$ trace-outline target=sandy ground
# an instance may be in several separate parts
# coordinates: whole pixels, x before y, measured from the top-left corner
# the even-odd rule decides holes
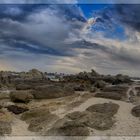
[[[101,131],[99,131],[95,129],[92,130],[94,131],[90,134],[96,136],[133,136],[135,136],[140,135],[140,119],[133,116],[132,117],[131,110],[135,105],[133,105],[133,104],[121,101],[117,101],[108,99],[98,98],[93,97],[89,99],[87,99],[87,100],[71,110],[64,110],[66,109],[65,106],[58,106],[57,109],[52,112],[58,115],[58,116],[62,118],[68,113],[70,113],[76,111],[83,111],[90,106],[94,104],[105,103],[111,102],[114,103],[118,104],[120,107],[117,114],[115,116],[116,122],[114,126],[109,130]],[[28,126],[25,122],[20,120],[21,119],[15,118],[14,123],[12,128],[13,130],[11,135],[35,135],[35,133],[33,133],[27,130]]]
[[[111,102],[114,103],[118,104],[120,107],[117,114],[116,113],[115,117],[117,121],[114,127],[112,127],[112,129],[104,131],[99,131],[94,129],[92,135],[100,135],[111,136],[109,135],[116,136],[125,136],[123,135],[129,136],[127,135],[131,136],[134,135],[132,136],[140,135],[140,122],[139,118],[137,118],[131,115],[131,110],[134,106],[133,104],[121,101],[117,101],[108,99],[98,98],[90,98],[92,99],[88,99],[85,103],[82,104],[78,107],[74,108],[71,112],[76,111],[83,111],[90,106],[94,104],[105,103]]]
[[[32,136],[37,135],[35,133],[28,130],[28,124],[24,121],[20,120],[16,115],[13,120],[12,127],[12,131],[11,136],[18,136],[16,135],[21,136]]]
[[[96,136],[140,136],[140,119],[133,116],[132,117],[131,110],[135,105],[129,102],[120,101],[108,99],[100,98],[96,98],[91,95],[89,97],[89,94],[84,95],[84,93],[83,93],[73,96],[56,99],[48,100],[33,101],[28,104],[28,105],[30,109],[42,107],[48,108],[51,112],[56,114],[57,115],[61,118],[62,118],[68,113],[70,113],[76,111],[85,111],[85,109],[94,104],[105,103],[111,102],[114,103],[118,104],[120,107],[117,114],[115,116],[116,122],[115,124],[110,130],[100,131],[93,129],[91,135]],[[36,136],[38,135],[34,133],[29,131],[28,128],[28,124],[25,122],[21,120],[19,116],[14,115],[13,118],[12,127],[12,131],[11,136]],[[134,87],[130,87],[127,92],[128,96],[129,94],[129,92],[134,89]],[[140,105],[140,101],[139,99],[137,103],[139,103]]]

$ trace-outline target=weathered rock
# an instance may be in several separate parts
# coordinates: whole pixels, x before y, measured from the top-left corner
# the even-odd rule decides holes
[[[34,88],[30,86],[32,85],[27,85],[23,83],[21,84],[16,85],[16,90],[27,90],[32,89]]]
[[[48,113],[43,116],[35,118],[33,118],[30,122],[28,129],[31,131],[36,132],[40,132],[42,129],[47,127],[51,125],[50,124],[54,123],[57,119],[58,121],[58,116],[55,115],[50,113],[49,111]]]
[[[10,94],[11,101],[21,103],[28,103],[32,98],[33,100],[33,95],[28,91],[15,91]]]
[[[101,89],[105,88],[106,84],[104,81],[100,80],[101,81],[97,81],[94,85],[96,87],[100,89]]]
[[[97,88],[93,86],[90,88],[90,92],[93,93],[97,91]]]
[[[0,121],[0,136],[1,136],[5,134],[10,134],[12,130],[11,125],[9,122],[6,122]]]
[[[91,112],[87,111],[81,112],[76,111],[76,112],[71,113],[66,116],[69,119],[79,123],[79,124],[89,127],[99,130],[101,130],[101,131],[110,129],[114,124],[115,122],[114,118],[112,117],[113,116],[108,114],[110,113],[105,113]]]
[[[108,86],[109,87],[105,87],[103,90],[103,92],[115,92],[120,94],[126,96],[126,92],[128,89],[128,87],[126,86]]]
[[[132,115],[136,117],[140,117],[140,105],[136,106],[131,110]]]
[[[7,107],[8,111],[9,111],[15,114],[20,114],[25,112],[29,110],[27,107],[22,107],[14,105],[9,106]]]
[[[78,85],[74,87],[74,90],[77,91],[85,91],[85,89],[84,85]]]
[[[111,117],[116,114],[119,108],[119,105],[114,103],[105,103],[101,104],[96,104],[91,106],[86,109],[88,111],[92,113],[95,112],[100,113],[104,113],[102,114],[107,115]]]
[[[115,120],[109,116],[102,113],[91,113],[91,115],[85,118],[85,124],[89,127],[99,130],[101,130],[101,131],[110,129],[114,124],[115,122]]]
[[[49,86],[45,86],[44,88],[44,86],[36,88],[33,92],[34,98],[37,99],[45,99],[58,98],[71,95],[75,93],[74,92],[71,88],[71,91],[70,88],[66,87],[57,86],[53,85]]]
[[[89,135],[89,131],[87,127],[83,124],[82,124],[77,121],[64,121],[61,125],[59,124],[58,126],[54,127],[47,132],[47,135],[51,135],[52,137],[52,135],[59,136],[87,136]]]
[[[73,112],[66,115],[66,117],[67,117],[72,120],[77,120],[84,117],[88,115],[88,112],[84,111],[84,112],[75,111],[77,112]]]
[[[21,119],[29,123],[30,123],[31,120],[34,119],[45,116],[51,113],[46,109],[42,108],[36,108],[38,109],[34,109],[26,112],[21,115]]]
[[[95,97],[105,98],[109,99],[120,100],[122,99],[122,96],[120,94],[113,92],[100,92],[96,94]]]

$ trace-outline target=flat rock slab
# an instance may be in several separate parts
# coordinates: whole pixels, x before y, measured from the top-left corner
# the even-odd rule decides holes
[[[92,113],[92,112],[103,113],[105,115],[109,115],[111,117],[116,114],[119,108],[119,105],[118,105],[114,103],[110,103],[112,102],[109,103],[97,104],[91,106],[86,109],[88,111]]]

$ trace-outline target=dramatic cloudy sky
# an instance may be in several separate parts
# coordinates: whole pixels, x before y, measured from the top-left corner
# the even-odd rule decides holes
[[[105,74],[113,74],[122,73],[134,76],[140,76],[140,9],[140,5],[136,5],[132,4],[128,5],[114,4],[79,4],[74,0],[73,0],[73,4],[27,4],[26,0],[22,0],[23,4],[8,4],[9,0],[7,3],[1,0],[0,9],[0,70],[14,70],[19,71],[28,70],[32,68],[36,68],[43,71],[54,72],[76,73],[84,70],[89,71],[90,69],[94,69],[99,72]]]

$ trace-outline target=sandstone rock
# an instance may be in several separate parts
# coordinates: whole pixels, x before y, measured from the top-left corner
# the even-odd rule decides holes
[[[88,112],[83,112],[75,111],[77,112],[73,112],[66,115],[66,117],[67,117],[72,120],[76,120],[83,117],[87,115]]]
[[[21,103],[28,103],[32,98],[33,100],[33,95],[28,91],[15,91],[11,93],[10,94],[11,101]]]
[[[82,124],[77,121],[70,121],[66,120],[68,121],[64,120],[64,121],[62,120],[58,120],[62,122],[61,123],[60,122],[58,126],[58,124],[56,125],[48,131],[47,130],[47,135],[56,136],[87,136],[89,135],[89,131],[87,127],[83,124]]]
[[[105,103],[101,104],[96,104],[91,106],[86,109],[88,111],[92,113],[92,112],[103,113],[105,115],[107,115],[111,117],[115,115],[117,112],[119,108],[119,105],[114,103]]]
[[[58,98],[68,96],[73,94],[75,92],[71,89],[70,91],[70,88],[58,86],[52,85],[48,86],[45,86],[44,88],[44,86],[36,88],[33,92],[34,98],[37,99],[45,99]]]
[[[131,110],[132,115],[136,117],[140,117],[140,105],[136,106]]]
[[[110,129],[114,124],[115,122],[115,120],[109,116],[102,113],[91,113],[91,115],[84,120],[86,120],[85,123],[87,126],[101,131]]]
[[[49,111],[48,114],[47,112],[44,116],[36,117],[38,118],[33,118],[30,122],[28,129],[31,131],[36,132],[40,132],[42,129],[50,126],[50,124],[54,123],[57,119],[58,121],[58,116],[55,115],[50,113]]]
[[[21,119],[29,123],[30,123],[31,120],[34,119],[45,116],[51,113],[46,109],[42,108],[38,108],[36,109],[30,110],[26,112],[21,115]]]
[[[96,94],[95,97],[105,98],[109,99],[120,100],[122,99],[122,96],[120,94],[113,92],[100,92]]]
[[[106,85],[107,84],[103,81],[102,80],[95,82],[94,86],[100,89],[103,89]]]
[[[34,89],[29,85],[27,85],[23,83],[21,84],[16,85],[16,90],[25,90]]]

